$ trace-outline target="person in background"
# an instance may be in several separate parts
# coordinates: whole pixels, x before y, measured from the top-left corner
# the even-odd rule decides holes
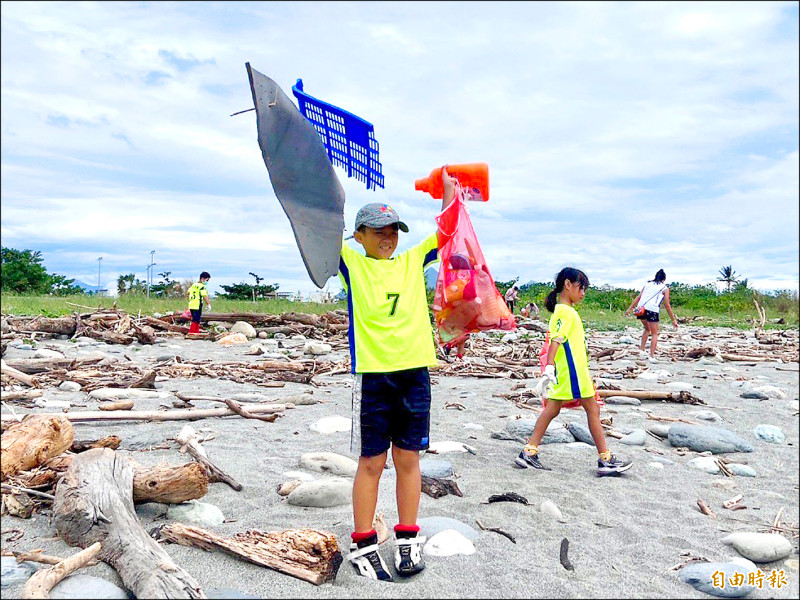
[[[524,316],[529,317],[535,320],[538,320],[540,311],[538,305],[534,302],[530,302],[521,309],[521,314]]]
[[[208,292],[206,285],[212,276],[207,272],[203,271],[199,277],[199,282],[195,283],[189,288],[188,295],[188,307],[191,314],[191,318],[192,322],[190,327],[189,334],[197,334],[201,333],[200,326],[203,301],[210,312],[211,308]]]
[[[516,285],[512,285],[506,292],[504,296],[504,299],[511,313],[514,314],[515,307],[518,296],[519,289]]]
[[[635,305],[637,312],[636,317],[641,320],[644,329],[640,345],[640,352],[645,355],[648,336],[650,339],[650,355],[649,359],[652,363],[657,361],[655,356],[657,345],[661,304],[663,303],[672,321],[673,326],[676,330],[678,325],[670,303],[670,291],[665,282],[666,276],[664,269],[659,269],[655,275],[654,279],[647,282],[625,312],[625,316],[629,316]]]

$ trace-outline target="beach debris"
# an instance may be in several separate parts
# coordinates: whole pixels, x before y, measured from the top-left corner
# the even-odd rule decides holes
[[[175,523],[158,527],[152,533],[157,539],[208,550],[220,550],[246,561],[307,581],[315,585],[320,585],[334,580],[343,561],[336,536],[328,531],[312,529],[290,529],[273,532],[265,532],[258,530],[248,530],[230,537],[223,537],[198,527]]]
[[[292,479],[278,485],[276,491],[279,495],[283,496],[287,496],[296,488],[304,482],[299,479]]]
[[[463,404],[456,402],[447,402],[444,406],[445,409],[466,410],[466,408]]]
[[[715,514],[701,498],[697,500],[697,504],[701,513],[715,519],[717,518]]]
[[[125,456],[107,448],[98,448],[74,455],[71,464],[58,484],[53,505],[53,522],[60,536],[70,545],[87,547],[99,539],[103,539],[103,546],[97,557],[117,570],[125,586],[137,597],[203,597],[202,591],[194,578],[177,565],[155,540],[149,537],[142,527],[134,511],[133,496],[134,463]]]
[[[200,502],[196,500],[190,500],[190,501],[178,504],[174,504],[169,507],[166,514],[167,518],[177,521],[212,527],[221,524],[226,521],[224,515],[220,509],[212,504]]]
[[[197,434],[190,425],[185,425],[178,434],[175,439],[180,445],[179,452],[183,454],[188,452],[193,459],[204,467],[207,473],[210,482],[221,482],[225,483],[235,490],[240,491],[244,488],[231,476],[220,468],[208,458],[206,451],[201,445]]]
[[[562,565],[566,570],[573,571],[574,567],[568,558],[568,554],[569,542],[567,538],[563,538],[560,545],[560,549],[559,558]]]
[[[113,401],[101,403],[98,407],[99,410],[106,411],[129,410],[133,409],[134,405],[134,400],[121,400],[119,401]]]
[[[709,559],[701,555],[696,554],[691,550],[684,550],[680,552],[680,556],[684,557],[684,560],[680,563],[673,566],[668,569],[670,571],[675,571],[679,570],[688,565],[695,562],[710,562]]]
[[[343,417],[336,415],[323,417],[310,425],[309,428],[313,431],[323,434],[328,434],[338,432],[349,432],[352,427],[352,419]]]
[[[544,500],[540,505],[540,511],[554,518],[558,521],[563,523],[567,521],[563,516],[560,510],[555,503],[549,500]]]
[[[476,520],[476,524],[478,525],[481,530],[493,532],[500,534],[509,539],[512,543],[516,544],[516,540],[514,536],[507,532],[506,532],[499,528],[495,527],[487,527],[483,525],[480,521]]]
[[[663,392],[657,391],[635,390],[620,390],[598,389],[597,392],[600,397],[604,399],[606,403],[613,404],[625,404],[620,398],[625,397],[641,400],[659,400],[666,402],[684,404],[706,404],[704,401],[696,397],[686,390]],[[608,398],[615,398],[615,402],[610,402]]]
[[[425,543],[424,550],[425,553],[432,556],[450,556],[459,554],[470,555],[475,553],[475,547],[471,540],[455,529],[445,529],[445,530],[435,534]]]
[[[425,476],[422,476],[422,491],[434,499],[451,494],[459,497],[463,497],[463,494],[455,481]]]
[[[731,546],[744,557],[756,563],[774,562],[789,557],[792,551],[792,543],[785,537],[777,533],[745,532],[737,532],[728,535],[721,540],[722,544]]]
[[[358,463],[351,458],[340,454],[329,452],[309,452],[301,455],[299,462],[300,467],[313,471],[325,473],[345,477],[354,477],[358,467]]]
[[[695,562],[680,569],[678,575],[680,580],[690,585],[699,591],[718,597],[735,598],[746,596],[757,588],[747,583],[749,574],[754,572],[749,568],[733,562]],[[727,580],[724,588],[715,584],[715,574],[722,573]],[[742,581],[741,585],[733,585],[732,581]]]
[[[739,510],[747,507],[740,503],[743,501],[743,495],[740,494],[722,503],[723,508],[731,510]]]
[[[487,503],[504,502],[515,502],[520,503],[524,505],[529,505],[528,499],[514,492],[504,492],[506,493],[492,495],[488,498]]]
[[[21,593],[20,597],[25,599],[36,598],[49,598],[51,589],[63,579],[79,569],[85,566],[101,552],[101,542],[95,542],[86,548],[55,565],[37,570],[26,582]]]
[[[17,473],[37,467],[50,458],[54,457],[69,449],[74,441],[74,430],[71,423],[63,416],[30,415],[25,417],[22,422],[13,425],[4,432],[0,444],[0,471],[3,481]]]
[[[730,430],[714,426],[698,425],[690,425],[682,423],[676,423],[669,429],[668,438],[669,443],[676,448],[685,447],[698,452],[709,451],[715,454],[735,452],[753,452],[753,446],[748,442]]]
[[[302,483],[289,493],[287,497],[287,502],[293,505],[311,507],[324,508],[344,505],[352,503],[352,481],[339,477],[335,478],[316,480]]]
[[[390,538],[390,532],[383,513],[377,512],[374,517],[372,525],[372,529],[375,530],[378,538],[378,544],[382,544]]]
[[[463,453],[467,452],[476,456],[477,452],[473,447],[461,442],[451,441],[441,441],[439,442],[434,442],[430,443],[426,453],[431,454],[459,453]]]
[[[437,459],[424,458],[420,460],[420,471],[422,476],[438,479],[449,479],[455,477],[455,473],[453,465],[449,461]]]
[[[763,441],[774,444],[784,444],[786,437],[782,430],[778,427],[766,424],[758,424],[753,431],[754,435]]]
[[[309,354],[315,356],[324,355],[330,353],[332,350],[332,345],[313,340],[309,340],[304,344],[303,351],[304,354]]]
[[[82,452],[93,448],[108,447],[106,448],[116,449],[121,445],[121,439],[115,435],[110,435],[102,438],[91,440],[74,440],[69,450],[75,453]]]

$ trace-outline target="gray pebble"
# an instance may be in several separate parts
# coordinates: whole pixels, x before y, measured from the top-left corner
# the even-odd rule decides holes
[[[746,584],[750,570],[740,565],[732,563],[707,562],[709,563],[693,563],[681,569],[678,574],[680,580],[691,585],[697,590],[714,596],[726,598],[736,598],[743,597],[751,593],[756,588]],[[745,584],[737,587],[730,584],[729,578],[733,576],[735,572],[741,573],[744,577]],[[713,574],[721,571],[725,576],[725,584],[724,588],[714,586]]]
[[[751,444],[736,434],[729,430],[719,427],[699,425],[692,425],[681,423],[675,423],[669,428],[668,439],[670,444],[674,447],[685,447],[698,452],[709,451],[715,454],[733,452],[752,452],[753,448]]]
[[[49,593],[49,598],[56,599],[92,599],[127,600],[129,597],[126,591],[118,586],[104,579],[98,577],[82,574],[74,574],[64,579],[51,589]]]

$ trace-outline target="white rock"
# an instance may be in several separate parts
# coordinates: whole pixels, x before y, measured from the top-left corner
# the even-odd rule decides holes
[[[658,470],[663,470],[664,466],[662,463],[656,462],[649,462],[647,467]]]
[[[251,324],[244,321],[238,321],[230,328],[230,333],[241,333],[245,335],[248,339],[253,339],[257,337],[257,333],[255,329]]]
[[[310,425],[309,428],[313,431],[324,434],[328,434],[338,432],[349,432],[352,427],[352,421],[353,420],[335,415],[321,418]]]
[[[69,401],[44,399],[42,398],[38,398],[34,400],[35,406],[48,409],[59,410],[70,408],[71,404]]]
[[[312,481],[316,478],[314,476],[302,471],[287,471],[282,475],[290,479],[298,479],[302,481]]]
[[[484,426],[479,424],[471,423],[467,423],[463,425],[463,428],[471,430],[483,430]]]
[[[551,516],[561,523],[566,522],[566,520],[563,516],[560,510],[552,501],[548,500],[544,500],[540,505],[540,511],[545,514]]]
[[[314,471],[349,477],[354,477],[358,466],[354,460],[346,456],[330,452],[311,452],[301,455],[300,462],[301,467]]]
[[[688,416],[698,419],[708,421],[716,422],[721,420],[721,417],[716,413],[707,409],[702,411],[696,411],[689,414]]]
[[[167,518],[174,520],[206,526],[212,526],[221,525],[225,519],[221,510],[217,507],[211,504],[191,500],[183,503],[171,505],[167,512]]]
[[[45,349],[36,349],[33,355],[34,358],[64,358],[64,354],[53,350]]]
[[[716,462],[716,458],[713,456],[705,456],[703,457],[698,457],[691,460],[687,463],[689,467],[703,471],[710,474],[717,474],[719,471],[719,467]]]
[[[731,546],[746,558],[754,562],[773,562],[787,558],[792,552],[792,543],[782,535],[769,533],[745,532],[735,532],[720,540],[723,544]]]
[[[462,534],[453,529],[447,529],[432,536],[427,542],[424,547],[425,554],[433,556],[450,556],[458,554],[470,555],[475,553],[475,548],[473,543]]]
[[[781,389],[774,386],[768,385],[755,387],[754,386],[753,391],[754,391],[766,394],[769,397],[779,399],[787,399],[787,395],[785,391]]]
[[[306,354],[317,355],[321,355],[329,353],[332,351],[332,346],[328,344],[316,341],[311,340],[311,341],[306,342],[303,348],[303,353]]]
[[[679,381],[667,382],[664,387],[669,390],[682,391],[690,391],[693,389],[693,385],[691,383]]]
[[[341,478],[336,478],[303,482],[288,494],[287,502],[293,505],[324,508],[348,504],[352,502],[352,482]]]
[[[630,336],[624,335],[617,339],[618,343],[624,344],[631,345],[636,343],[636,340]]]
[[[60,391],[74,392],[79,392],[82,388],[80,384],[76,382],[72,381],[63,381],[59,386]]]
[[[441,441],[439,442],[433,442],[429,444],[428,452],[432,454],[438,454],[451,453],[455,452],[460,453],[468,452],[473,453],[477,453],[474,448],[461,442],[451,441]]]

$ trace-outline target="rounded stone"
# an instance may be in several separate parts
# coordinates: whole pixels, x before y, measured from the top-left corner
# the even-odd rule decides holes
[[[697,590],[717,597],[730,598],[744,597],[751,593],[756,587],[747,585],[748,576],[752,571],[746,567],[732,562],[721,563],[717,562],[691,563],[679,571],[678,576],[680,580],[691,585]],[[744,584],[740,586],[731,586],[729,578],[734,576],[734,573],[740,573],[744,578]],[[725,576],[725,587],[715,587],[714,582],[714,573],[721,573]]]
[[[476,529],[461,521],[448,517],[439,516],[419,518],[417,522],[420,528],[420,534],[430,538],[434,535],[449,528],[457,531],[470,540],[474,540],[478,538],[480,534]]]
[[[774,562],[788,557],[792,551],[792,543],[782,535],[773,533],[747,532],[737,532],[728,535],[721,540],[722,544],[731,546],[744,557],[756,563]]]
[[[425,458],[420,461],[420,471],[422,476],[443,479],[453,477],[454,473],[453,465],[449,461]]]
[[[459,532],[452,529],[448,529],[436,534],[428,540],[424,547],[424,552],[429,555],[434,556],[450,556],[458,554],[462,554],[469,555],[475,553],[475,548],[472,542]]]
[[[348,504],[352,502],[352,482],[344,478],[316,480],[302,483],[290,492],[287,498],[289,504],[300,506],[324,508]]]
[[[358,464],[352,459],[346,456],[330,452],[312,452],[304,453],[300,458],[300,467],[313,471],[327,473],[334,475],[349,477],[354,477],[357,470]]]
[[[98,577],[82,574],[74,574],[64,579],[52,588],[49,594],[49,598],[58,599],[110,599],[127,600],[129,597],[126,591],[118,586],[104,579]]]
[[[637,429],[620,439],[619,442],[623,444],[630,445],[640,446],[644,445],[646,441],[647,435],[645,431],[641,429]]]
[[[196,524],[203,526],[213,526],[220,525],[224,522],[225,518],[221,510],[217,507],[211,504],[191,500],[187,502],[179,504],[171,505],[167,512],[167,518],[177,521]]]
[[[780,428],[775,426],[764,424],[758,424],[753,431],[755,436],[768,443],[777,444],[782,444],[786,441],[786,436]]]

